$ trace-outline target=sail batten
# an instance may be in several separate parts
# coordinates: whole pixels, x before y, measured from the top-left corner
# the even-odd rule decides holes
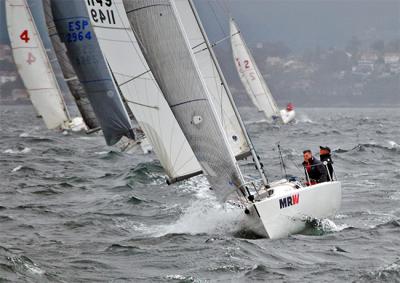
[[[62,95],[45,49],[43,45],[26,0],[6,0],[6,12],[7,28],[9,33],[13,56],[19,73],[28,92],[33,105],[37,112],[43,119],[48,129],[63,128],[69,120],[69,114],[66,108]]]
[[[134,139],[135,138],[130,119],[113,79],[108,65],[101,51],[95,34],[90,24],[89,16],[85,6],[86,1],[72,0],[50,0],[52,14],[56,29],[62,41],[65,45],[67,49],[67,54],[77,76],[85,91],[103,132],[105,138],[108,145],[112,145],[117,142],[124,136]]]
[[[243,184],[243,178],[237,164],[225,133],[212,100],[200,71],[180,20],[177,16],[177,12],[172,1],[164,0],[142,0],[136,1],[124,0],[125,7],[129,12],[128,17],[134,32],[139,41],[144,56],[164,96],[171,108],[194,153],[217,196],[224,199],[237,188]]]
[[[138,41],[130,26],[122,0],[116,0],[111,2],[109,6],[103,6],[95,2],[86,2],[87,9],[102,51],[108,62],[111,70],[124,98],[152,147],[167,175],[170,183],[186,179],[201,173],[201,168],[190,146],[154,78],[140,49]],[[100,13],[114,15],[112,22],[106,20],[102,22],[92,16]]]

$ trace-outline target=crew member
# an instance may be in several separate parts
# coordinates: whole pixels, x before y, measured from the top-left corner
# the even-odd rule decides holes
[[[333,180],[334,176],[333,162],[331,156],[331,151],[329,147],[325,146],[320,146],[320,158],[321,162],[327,162],[328,172],[329,172],[328,181],[330,176],[330,180]]]
[[[319,183],[326,182],[328,179],[328,174],[326,168],[321,161],[314,157],[311,151],[312,150],[304,150],[303,153],[304,160],[303,165],[305,169],[306,173],[306,178],[308,174],[307,183],[307,185],[311,185]]]

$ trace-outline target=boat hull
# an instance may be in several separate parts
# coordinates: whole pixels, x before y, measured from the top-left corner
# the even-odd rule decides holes
[[[285,109],[281,109],[283,110],[280,110],[280,113],[283,123],[286,124],[294,120],[295,118],[295,110],[291,110],[289,111]]]
[[[272,239],[276,239],[289,236],[289,235],[298,233],[305,229],[307,220],[320,219],[335,215],[340,208],[341,202],[341,182],[334,181],[322,183],[307,187],[296,188],[291,183],[287,182],[280,184],[273,188],[274,192],[272,196],[263,198],[255,202],[250,208],[250,212],[247,217],[253,227],[255,227],[257,233]]]

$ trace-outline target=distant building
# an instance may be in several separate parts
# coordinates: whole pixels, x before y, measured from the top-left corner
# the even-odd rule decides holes
[[[377,62],[379,58],[377,54],[373,52],[365,52],[360,55],[360,59],[358,60],[357,65],[352,67],[352,73],[356,75],[369,75],[374,71],[376,62]]]
[[[385,64],[387,65],[390,72],[391,73],[396,74],[400,74],[400,53],[388,53],[386,54],[385,54],[383,59],[384,59]]]
[[[386,53],[384,56],[384,60],[385,64],[396,64],[400,62],[400,53]]]

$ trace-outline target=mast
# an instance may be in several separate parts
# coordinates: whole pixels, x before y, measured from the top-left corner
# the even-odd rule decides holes
[[[200,29],[203,36],[208,49],[211,55],[211,57],[216,67],[224,88],[225,88],[227,95],[231,103],[238,120],[250,149],[251,154],[255,163],[257,170],[259,173],[265,186],[268,186],[268,181],[265,175],[265,173],[261,165],[252,142],[245,127],[244,123],[237,108],[232,95],[228,87],[228,85],[217,60],[215,54],[209,41],[196,9],[194,5],[193,0],[187,0],[189,3]]]

